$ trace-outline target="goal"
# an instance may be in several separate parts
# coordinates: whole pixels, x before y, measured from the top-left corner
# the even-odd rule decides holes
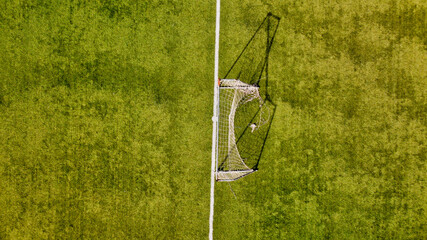
[[[269,124],[272,117],[272,108],[261,98],[258,86],[245,83],[237,79],[219,79],[219,106],[217,155],[216,168],[217,169],[216,176],[216,181],[233,181],[252,173],[257,170],[259,160],[260,156],[259,152],[264,140],[265,135],[269,128]]]

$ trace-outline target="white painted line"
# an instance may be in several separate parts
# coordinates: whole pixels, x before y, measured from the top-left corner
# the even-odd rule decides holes
[[[214,209],[214,195],[216,164],[216,157],[217,135],[217,130],[218,122],[213,120],[212,146],[211,171],[211,178],[210,201],[210,205],[209,228],[209,240],[213,240],[213,231]],[[217,0],[216,11],[216,17],[215,40],[215,58],[214,81],[214,96],[213,119],[217,119],[218,115],[218,108],[217,108],[219,100],[218,99],[218,76],[219,54],[219,43],[220,21],[220,0]]]

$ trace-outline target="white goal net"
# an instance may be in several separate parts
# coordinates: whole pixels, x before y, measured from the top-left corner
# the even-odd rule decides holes
[[[269,119],[271,114],[268,108],[263,107],[264,102],[259,93],[259,87],[254,85],[250,85],[235,79],[222,79],[219,83],[219,112],[217,162],[217,173],[216,175],[217,181],[232,181],[256,171],[253,158],[259,156],[252,156],[250,149],[252,147],[256,148],[256,146],[251,146],[250,142],[255,143],[250,139],[258,136],[258,132]]]

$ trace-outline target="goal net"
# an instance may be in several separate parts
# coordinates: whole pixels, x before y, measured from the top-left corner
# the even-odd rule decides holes
[[[260,95],[258,86],[250,85],[235,79],[222,79],[219,83],[219,111],[218,142],[217,181],[232,181],[256,171],[259,157],[256,153],[268,127],[271,118],[272,112]]]

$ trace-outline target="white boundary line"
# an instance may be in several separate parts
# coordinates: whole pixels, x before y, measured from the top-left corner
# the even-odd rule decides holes
[[[216,157],[217,135],[218,113],[218,109],[217,107],[219,103],[218,96],[218,81],[219,77],[218,76],[219,54],[219,42],[220,20],[220,0],[217,0],[216,9],[216,17],[215,40],[215,58],[214,81],[214,97],[213,116],[212,120],[213,120],[212,146],[211,172],[211,178],[210,201],[210,205],[209,228],[209,239],[213,240],[213,231],[214,209],[214,188],[215,184],[216,162]]]

